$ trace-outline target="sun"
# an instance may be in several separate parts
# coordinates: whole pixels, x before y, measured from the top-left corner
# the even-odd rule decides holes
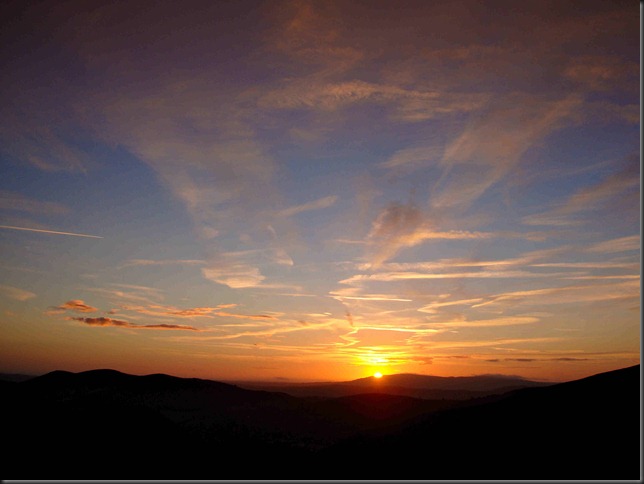
[[[375,372],[373,376],[378,379],[378,378],[382,378],[382,376],[383,376],[381,372]]]

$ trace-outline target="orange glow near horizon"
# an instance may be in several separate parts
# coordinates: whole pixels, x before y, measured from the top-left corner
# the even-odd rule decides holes
[[[380,372],[375,372],[373,376],[377,379],[378,379],[382,378],[383,374]]]
[[[441,376],[510,375],[534,380],[565,381],[639,364],[641,352],[640,118],[638,114],[639,24],[633,2],[586,2],[582,10],[571,2],[522,2],[507,10],[504,3],[467,2],[467,16],[459,2],[359,2],[270,1],[193,3],[188,10],[176,1],[151,10],[119,1],[98,10],[73,2],[16,2],[9,10],[12,42],[3,44],[3,86],[7,92],[0,132],[0,373],[40,375],[56,370],[110,369],[138,375],[159,373],[220,381],[324,382],[360,380],[405,374]],[[75,79],[74,84],[42,83],[41,78]]]

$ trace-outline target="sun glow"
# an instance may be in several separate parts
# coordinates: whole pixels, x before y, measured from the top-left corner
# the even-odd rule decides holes
[[[382,376],[383,376],[381,372],[375,372],[373,376],[376,378],[382,378]]]

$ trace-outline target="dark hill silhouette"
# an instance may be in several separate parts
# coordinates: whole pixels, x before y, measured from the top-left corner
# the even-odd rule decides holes
[[[363,453],[384,456],[379,465],[382,478],[395,479],[400,473],[400,462],[404,462],[409,473],[420,479],[493,479],[518,480],[527,479],[548,480],[569,479],[590,480],[641,479],[641,418],[640,365],[541,388],[529,388],[479,400],[474,403],[426,415],[388,434],[365,434],[348,439],[324,450],[322,458],[348,465],[347,452],[358,447]]]
[[[34,378],[36,375],[19,374],[13,373],[0,373],[0,381],[19,382]]]
[[[3,432],[9,445],[5,447],[3,467],[10,477],[40,478],[79,477],[162,479],[303,479],[422,479],[635,479],[639,470],[640,438],[639,366],[567,383],[524,389],[467,401],[431,400],[379,393],[365,393],[337,398],[300,398],[280,392],[258,391],[209,380],[179,378],[161,374],[134,376],[109,369],[77,373],[57,371],[22,382],[3,382]]]

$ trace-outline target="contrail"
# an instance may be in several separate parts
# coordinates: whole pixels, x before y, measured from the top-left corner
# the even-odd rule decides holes
[[[65,232],[39,229],[19,227],[12,226],[0,225],[0,228],[9,229],[28,231],[44,233],[61,235],[65,235],[81,237],[94,238],[102,239],[103,237],[92,235]]]

